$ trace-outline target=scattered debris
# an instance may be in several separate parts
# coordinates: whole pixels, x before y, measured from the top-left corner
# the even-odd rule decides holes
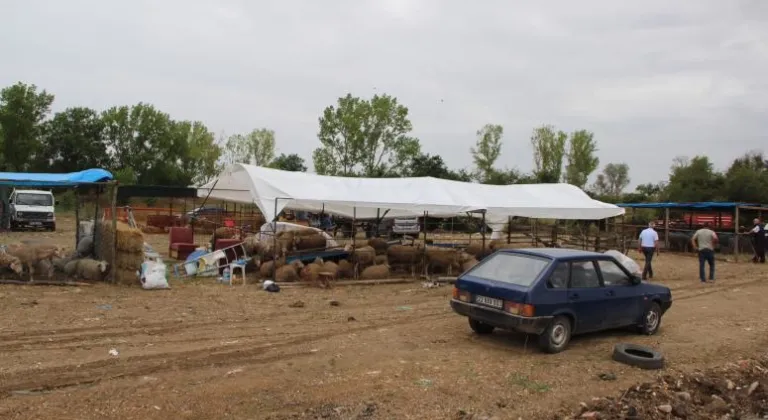
[[[409,306],[400,306],[396,308],[399,311],[406,311],[411,310],[413,309]]]
[[[101,310],[110,310],[112,309],[112,305],[110,304],[100,304],[102,305],[97,305],[97,308]]]
[[[329,303],[330,306],[340,306],[340,302],[336,300],[330,300]]]
[[[617,397],[595,398],[589,403],[581,403],[576,411],[557,413],[556,418],[597,418],[601,419],[614,418],[656,420],[674,417],[691,419],[696,418],[765,418],[768,413],[768,395],[762,385],[768,377],[768,355],[758,360],[740,361],[720,368],[689,374],[678,373],[659,375],[655,381],[632,386]]]
[[[617,377],[615,374],[611,373],[602,373],[598,375],[599,379],[600,379],[604,381],[613,381],[617,379]]]
[[[305,303],[303,301],[299,300],[288,305],[289,307],[294,308],[301,308],[305,307]]]
[[[348,322],[356,321],[356,318],[352,316],[349,316],[347,319]]]
[[[425,388],[432,386],[433,382],[432,380],[424,378],[423,378],[416,381],[416,384]]]
[[[113,348],[111,349],[110,349],[108,353],[112,356],[115,357],[119,356],[119,353],[117,349]]]
[[[237,373],[243,372],[243,368],[236,368],[232,370],[231,370],[226,373],[226,377],[227,376],[233,375]]]

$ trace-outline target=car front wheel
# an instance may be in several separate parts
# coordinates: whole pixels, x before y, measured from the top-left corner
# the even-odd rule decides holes
[[[654,335],[658,330],[660,326],[662,316],[660,307],[657,303],[653,302],[647,309],[643,316],[642,324],[640,328],[641,333],[647,335]]]
[[[469,320],[469,324],[471,328],[475,333],[483,335],[492,333],[494,329],[494,326],[487,324],[481,322],[470,318]]]
[[[567,346],[571,338],[572,329],[570,320],[567,317],[559,316],[554,318],[545,331],[539,337],[539,345],[542,350],[548,353],[558,353],[564,350]]]

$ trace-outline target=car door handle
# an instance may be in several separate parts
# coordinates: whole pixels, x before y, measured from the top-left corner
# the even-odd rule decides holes
[[[571,300],[577,300],[579,299],[579,295],[575,293],[574,293],[569,296],[570,301]]]
[[[606,293],[607,296],[615,296],[615,291],[611,290],[607,290]]]

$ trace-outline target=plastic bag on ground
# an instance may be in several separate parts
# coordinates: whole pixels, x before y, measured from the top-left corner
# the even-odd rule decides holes
[[[163,263],[155,261],[145,261],[141,267],[141,271],[140,278],[143,289],[166,289],[170,288],[166,276],[166,265]]]
[[[274,281],[270,280],[266,280],[263,284],[263,288],[265,291],[275,293],[280,291],[280,287]]]
[[[616,250],[610,250],[603,252],[607,255],[609,255],[614,258],[627,269],[630,273],[637,274],[641,274],[641,269],[639,265],[631,258],[620,252]]]

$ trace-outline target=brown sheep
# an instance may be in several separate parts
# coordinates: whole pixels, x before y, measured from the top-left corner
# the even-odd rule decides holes
[[[409,267],[414,276],[415,272],[422,262],[423,252],[420,248],[412,246],[402,245],[393,245],[388,248],[387,252],[388,264],[392,267]]]
[[[278,269],[286,264],[286,261],[284,255],[276,261],[268,261],[261,264],[259,270],[260,276],[263,278],[267,278],[271,277],[272,273],[272,267],[274,266]]]
[[[361,278],[365,280],[386,279],[389,277],[390,271],[390,267],[387,265],[376,265],[368,267],[361,272]]]
[[[275,278],[277,282],[291,282],[298,281],[299,277],[293,265],[284,265],[280,267],[276,270]]]
[[[351,251],[351,261],[357,265],[358,269],[366,267],[372,265],[374,261],[376,253],[373,247],[369,246],[365,246],[351,250],[351,248],[348,244],[348,251]]]
[[[263,246],[258,240],[256,236],[252,235],[245,238],[243,242],[243,246],[247,255],[254,255],[258,254],[262,250]]]
[[[278,245],[281,249],[285,249],[287,251],[293,251],[295,248],[295,231],[280,231],[277,236]]]
[[[339,266],[335,263],[331,261],[328,261],[323,264],[321,272],[325,272],[330,274],[332,279],[335,280],[338,278],[339,272]]]
[[[305,229],[301,229],[293,230],[294,234],[294,236],[299,237],[311,236],[314,235],[319,234],[319,231],[318,231],[314,229],[304,228]]]
[[[485,251],[483,247],[482,241],[478,241],[476,242],[470,242],[465,251],[469,254],[476,257],[479,255],[484,253],[484,251],[487,252],[492,249],[489,241],[486,241],[485,246]]]
[[[479,263],[478,262],[474,257],[469,258],[471,259],[462,262],[461,268],[463,271],[467,271]]]
[[[433,269],[445,270],[448,275],[451,275],[454,269],[460,269],[459,254],[455,249],[448,249],[428,247],[426,250],[427,266],[427,275]]]
[[[54,275],[54,265],[52,261],[44,259],[38,261],[35,267],[35,272],[46,273],[48,279],[52,279]],[[60,258],[55,259],[60,261]]]
[[[293,266],[297,273],[301,272],[301,271],[305,265],[303,262],[297,259],[291,262],[290,265]]]
[[[47,260],[51,265],[54,258],[62,258],[62,254],[59,247],[51,245],[37,245],[33,246],[17,245],[10,245],[7,250],[8,254],[12,255],[18,258],[23,265],[26,266],[29,272],[29,282],[34,281],[35,266],[42,260]]]
[[[327,245],[326,239],[323,235],[319,234],[313,234],[315,235],[303,236],[295,236],[295,248],[298,250],[325,250]]]
[[[374,265],[383,265],[388,263],[388,260],[386,255],[377,255],[374,260]]]
[[[373,238],[368,241],[368,245],[374,248],[376,255],[386,255],[387,249],[389,245],[388,245],[387,241],[381,238]]]
[[[354,278],[354,265],[345,259],[341,259],[338,263],[338,278]]]
[[[0,268],[9,268],[15,273],[20,276],[23,272],[23,264],[19,258],[1,251],[0,252]]]
[[[319,278],[319,274],[322,270],[322,265],[313,262],[305,266],[301,271],[300,276],[303,281],[311,282],[313,283],[317,282]]]

